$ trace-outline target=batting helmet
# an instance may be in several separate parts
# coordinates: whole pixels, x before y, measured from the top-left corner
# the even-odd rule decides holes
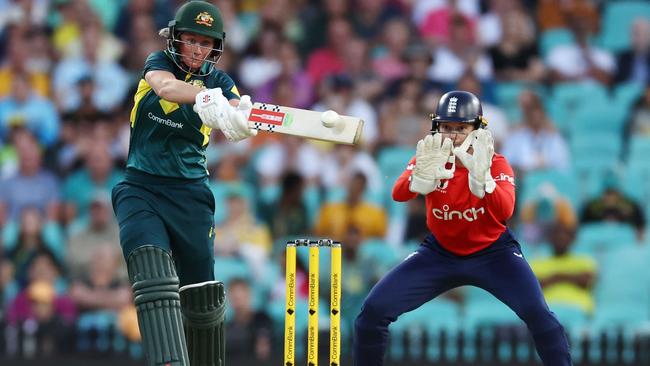
[[[205,1],[196,0],[198,1],[190,1],[182,5],[177,11],[173,19],[168,23],[168,27],[160,31],[159,34],[167,38],[167,52],[172,55],[175,62],[182,70],[198,75],[206,75],[210,73],[222,54],[226,34],[223,29],[223,20],[220,12],[218,8],[212,4]],[[184,32],[188,32],[197,34],[212,38],[216,41],[211,53],[205,61],[210,64],[209,68],[201,73],[197,74],[188,70],[179,63],[178,57],[181,57],[178,51],[177,45],[182,42],[179,35]]]
[[[480,100],[473,94],[469,92],[456,90],[448,92],[441,97],[437,106],[435,113],[430,115],[432,123],[432,132],[438,132],[440,122],[461,122],[474,124],[475,129],[484,128],[487,126],[487,121],[483,116],[482,108]]]

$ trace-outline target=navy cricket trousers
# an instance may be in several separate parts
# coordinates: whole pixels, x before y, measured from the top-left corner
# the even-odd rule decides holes
[[[382,366],[389,335],[388,326],[402,314],[414,310],[447,290],[466,285],[476,286],[489,292],[513,310],[526,324],[533,337],[537,351],[544,365],[549,366],[571,366],[568,342],[562,326],[546,304],[539,282],[521,253],[520,245],[513,237],[510,231],[506,230],[494,244],[481,251],[466,257],[457,256],[442,248],[432,235],[427,237],[417,251],[393,269],[376,284],[367,297],[359,314],[355,321],[353,357],[355,366]]]

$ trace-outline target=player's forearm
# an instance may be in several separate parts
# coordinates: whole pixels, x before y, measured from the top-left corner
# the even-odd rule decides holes
[[[409,188],[409,180],[410,174],[406,176],[403,175],[398,179],[393,188],[392,195],[393,200],[400,202],[404,202],[412,199],[416,197],[418,193],[411,192]]]
[[[487,204],[487,209],[498,219],[502,221],[508,220],[513,214],[515,203],[515,198],[514,187],[511,189],[505,188],[498,183],[495,190],[491,193],[485,195],[483,199]]]
[[[161,88],[157,91],[158,96],[167,101],[182,104],[194,104],[196,95],[202,90],[200,88],[180,80],[174,79],[163,80]]]

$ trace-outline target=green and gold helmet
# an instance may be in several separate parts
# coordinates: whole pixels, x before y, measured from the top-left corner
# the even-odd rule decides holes
[[[190,1],[182,5],[177,11],[173,20],[169,21],[168,28],[163,29],[160,34],[167,38],[167,51],[172,55],[176,65],[184,71],[199,76],[204,76],[210,73],[222,55],[225,38],[225,33],[223,29],[223,20],[220,12],[218,8],[212,4],[205,1],[196,0],[198,1]],[[204,63],[200,70],[191,70],[179,60],[180,54],[177,47],[179,43],[183,43],[180,39],[180,34],[186,32],[193,33],[213,38],[215,42],[214,48],[205,60],[202,60]]]

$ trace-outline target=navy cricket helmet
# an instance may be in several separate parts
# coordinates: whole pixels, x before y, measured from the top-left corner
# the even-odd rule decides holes
[[[475,129],[484,128],[487,126],[487,121],[483,116],[482,108],[480,100],[472,93],[465,91],[454,90],[444,94],[440,99],[435,113],[430,115],[432,123],[432,132],[437,132],[439,128],[439,123],[444,122],[457,122],[470,123],[474,124]]]

